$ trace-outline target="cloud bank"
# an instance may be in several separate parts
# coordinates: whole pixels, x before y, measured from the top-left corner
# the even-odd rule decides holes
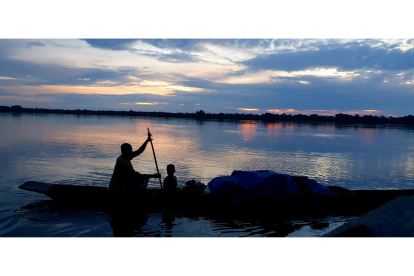
[[[9,40],[1,39],[0,44],[0,100],[2,105],[20,105],[30,107],[107,109],[182,112],[193,112],[201,109],[207,112],[222,113],[257,113],[272,112],[312,114],[330,114],[335,112],[367,114],[374,110],[376,115],[412,115],[411,103],[414,96],[414,39],[199,39],[133,39]]]

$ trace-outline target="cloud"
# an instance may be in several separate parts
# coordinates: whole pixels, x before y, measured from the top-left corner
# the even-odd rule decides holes
[[[393,114],[402,115],[412,113],[412,103],[414,79],[413,57],[414,53],[413,40],[345,39],[286,39],[266,40],[248,39],[134,40],[0,40],[0,88],[7,97],[49,97],[54,102],[31,103],[35,105],[93,108],[125,109],[132,107],[147,110],[194,112],[202,103],[202,109],[207,112],[237,112],[240,107],[249,109],[286,111],[292,109],[298,112],[336,112],[377,110],[381,112],[365,114]],[[151,103],[144,105],[134,103]],[[169,103],[164,105],[152,103]]]
[[[245,111],[261,111],[259,109],[255,108],[237,108],[238,110]]]
[[[122,68],[115,70],[96,68],[79,68],[57,65],[40,64],[35,62],[30,62],[18,60],[6,59],[0,59],[0,76],[7,76],[8,78],[15,79],[17,85],[40,85],[44,84],[57,85],[61,84],[64,85],[85,85],[85,79],[89,79],[89,84],[110,79],[117,80],[122,78],[128,75],[137,74],[138,71],[127,68]]]
[[[17,78],[12,78],[8,77],[0,76],[0,80],[17,80]]]
[[[294,115],[295,114],[310,115],[315,114],[329,116],[333,116],[340,113],[354,115],[354,114],[365,115],[369,115],[378,114],[382,112],[378,110],[345,110],[341,111],[337,110],[307,110],[285,109],[274,109],[272,110],[266,110],[266,112],[277,114],[290,114]]]
[[[331,78],[342,79],[351,79],[360,75],[360,74],[353,71],[339,71],[335,68],[314,68],[305,70],[289,72],[285,71],[267,70],[249,73],[242,75],[233,76],[227,77],[217,81],[220,82],[234,84],[244,84],[267,83],[287,81],[292,78],[308,76],[309,77]],[[300,83],[305,84],[309,84],[309,82],[301,80]]]
[[[123,105],[168,105],[168,103],[166,102],[136,102],[132,103],[120,103]]]
[[[378,113],[381,111],[375,110],[362,110],[362,111],[370,113]]]
[[[97,48],[109,50],[131,50],[131,45],[135,42],[139,40],[137,39],[81,39],[87,42],[90,46]]]
[[[27,97],[23,96],[3,95],[0,95],[0,101],[1,101],[3,105],[5,105],[10,104],[8,105],[23,104],[42,103],[50,103],[55,101],[52,97],[45,97],[31,96]]]
[[[29,49],[34,46],[41,47],[47,46],[43,43],[38,41],[29,41],[28,43],[27,41],[27,46]]]
[[[196,57],[192,55],[182,51],[182,50],[186,49],[185,45],[197,45],[185,40],[170,40],[166,41],[161,39],[148,40],[142,39],[82,39],[85,41],[91,46],[96,48],[115,51],[128,51],[132,53],[136,53],[141,55],[148,56],[155,58],[161,61],[172,62],[191,62],[198,61]],[[155,48],[164,49],[180,49],[180,51],[160,51]],[[142,43],[154,46],[154,48],[142,47]]]
[[[93,94],[104,95],[115,95],[138,94],[161,95],[163,96],[170,95],[174,94],[174,89],[161,87],[146,87],[124,86],[81,86],[75,85],[71,86],[63,85],[39,85],[37,86],[22,86],[6,87],[2,87],[4,91],[11,92],[17,90],[27,95],[50,94],[82,94],[89,95]]]
[[[157,59],[161,61],[172,62],[181,62],[179,63],[188,62],[196,62],[200,60],[200,59],[195,56],[186,53],[178,52],[174,52],[170,54],[155,54],[151,56],[153,56],[157,58]]]
[[[191,51],[195,51],[202,50],[204,49],[202,45],[207,40],[189,39],[141,39],[142,42],[153,46],[162,49],[177,49]]]
[[[266,112],[274,113],[278,114],[289,113],[297,113],[298,111],[294,109],[272,109],[270,110],[266,110]]]
[[[143,51],[136,48],[136,52],[145,55],[152,56],[161,61],[174,62],[192,62],[205,61],[222,63],[243,60],[251,58],[255,56],[251,51],[257,51],[257,49],[270,49],[273,40],[261,39],[143,39],[139,42],[155,47]]]
[[[374,47],[372,39],[361,42],[354,42],[342,43],[334,42],[314,44],[318,48],[314,50],[283,52],[268,54],[262,54],[248,60],[240,62],[241,64],[247,66],[250,71],[272,70],[298,71],[316,67],[333,67],[342,70],[368,69],[385,70],[405,70],[414,68],[414,50],[412,49],[405,51],[399,49],[389,48],[378,46]]]
[[[262,47],[266,48],[271,47],[273,40],[269,39],[143,39],[140,41],[162,49],[178,49],[188,51],[201,51],[205,50],[204,45],[208,44],[229,47],[247,48]]]

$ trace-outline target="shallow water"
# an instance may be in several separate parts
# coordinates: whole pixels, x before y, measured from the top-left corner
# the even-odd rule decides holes
[[[238,236],[319,236],[344,223],[353,217],[301,218],[281,221],[277,218],[213,217],[186,212],[167,213],[162,211],[136,214],[120,218],[100,209],[74,209],[68,206],[57,206],[45,196],[30,192],[19,190],[18,186],[28,180],[65,184],[107,186],[122,143],[130,142],[135,150],[145,141],[147,126],[153,134],[155,151],[161,174],[166,177],[165,167],[170,163],[175,164],[180,185],[193,178],[207,184],[214,177],[231,174],[232,170],[255,170],[266,169],[293,175],[305,175],[316,180],[321,184],[342,186],[351,189],[414,189],[414,128],[405,126],[374,126],[296,123],[269,123],[245,121],[237,122],[202,121],[181,119],[132,117],[37,114],[0,114],[0,236],[66,237],[71,236],[86,236],[90,237],[113,236],[231,237]],[[152,151],[149,145],[143,154],[132,161],[135,169],[143,173],[156,173]],[[150,188],[157,188],[160,183],[151,179]]]

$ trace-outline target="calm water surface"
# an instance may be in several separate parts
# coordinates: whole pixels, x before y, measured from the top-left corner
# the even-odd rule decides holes
[[[320,236],[353,218],[351,217],[299,218],[294,220],[284,221],[277,218],[248,218],[228,216],[211,217],[183,212],[167,213],[162,211],[142,214],[132,214],[126,219],[115,218],[112,214],[100,209],[74,209],[68,206],[57,206],[45,196],[30,192],[19,190],[18,186],[28,180],[52,183],[103,186],[108,185],[116,159],[120,154],[120,145],[128,141],[136,150],[145,141],[147,126],[153,134],[154,145],[161,174],[166,177],[165,167],[171,163],[176,165],[178,181],[182,185],[188,180],[194,178],[207,184],[213,178],[222,175],[230,175],[233,170],[257,170],[266,169],[281,173],[296,175],[306,175],[322,184],[342,186],[351,189],[414,189],[414,128],[405,126],[374,126],[296,123],[269,123],[246,121],[235,122],[203,121],[181,119],[98,116],[23,114],[0,114],[0,236],[60,237],[77,236],[97,237],[108,236],[230,237],[253,236],[277,236],[304,237]],[[143,154],[132,161],[135,169],[143,173],[156,173],[152,152],[150,146]],[[151,179],[150,187],[157,188],[159,183]]]

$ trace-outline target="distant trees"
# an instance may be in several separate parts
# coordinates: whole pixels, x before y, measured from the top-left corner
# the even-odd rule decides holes
[[[207,113],[202,110],[197,111],[194,113],[184,113],[180,112],[176,113],[166,112],[162,112],[126,111],[102,110],[97,111],[93,110],[79,109],[75,110],[53,109],[31,108],[24,108],[19,105],[15,105],[10,107],[6,106],[0,106],[0,112],[29,113],[43,113],[89,115],[106,115],[129,116],[167,117],[168,118],[193,118],[201,120],[258,120],[269,122],[281,121],[304,122],[326,122],[347,123],[370,124],[407,124],[414,125],[414,116],[410,115],[402,117],[393,117],[367,115],[361,116],[357,114],[352,115],[340,113],[333,116],[320,115],[316,114],[307,115],[299,114],[295,115],[289,114],[274,114],[270,113],[260,114],[218,113]]]
[[[201,111],[197,111],[195,114],[195,117],[199,119],[204,119],[206,114],[203,110],[199,110]]]

